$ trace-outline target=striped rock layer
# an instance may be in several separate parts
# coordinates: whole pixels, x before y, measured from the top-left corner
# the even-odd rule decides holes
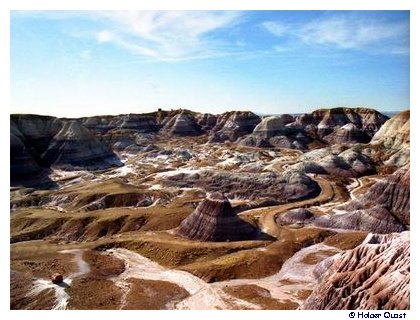
[[[192,214],[187,217],[180,225],[178,229],[178,234],[189,239],[203,241],[236,241],[253,239],[259,235],[259,231],[254,227],[237,216],[234,212],[228,199],[220,193],[211,193],[206,199],[202,201]]]
[[[355,248],[329,258],[318,264],[314,272],[318,276],[319,284],[300,308],[304,309],[319,310],[333,309],[340,310],[346,309],[405,310],[410,308],[410,231],[384,235],[369,234],[364,243]]]

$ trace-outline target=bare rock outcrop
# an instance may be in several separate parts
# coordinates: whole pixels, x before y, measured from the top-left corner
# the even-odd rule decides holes
[[[35,160],[25,144],[22,140],[24,138],[20,132],[11,124],[10,143],[10,162],[11,178],[17,178],[24,177],[34,175],[40,172],[41,168]]]
[[[177,230],[178,234],[189,239],[204,241],[235,241],[255,239],[260,233],[258,229],[238,217],[232,208],[228,199],[221,193],[212,193],[203,200],[193,213],[184,220],[182,222]]]
[[[319,174],[326,174],[345,177],[356,177],[374,173],[375,171],[374,162],[366,155],[361,152],[351,148],[347,149],[336,146],[334,147],[328,147],[307,152],[302,156],[301,160],[298,164],[290,166],[288,170],[296,170],[301,172]]]
[[[400,233],[383,235],[369,234],[364,243],[355,248],[329,258],[317,266],[315,274],[319,277],[319,284],[300,308],[314,310],[334,309],[339,310],[346,309],[405,310],[410,308],[410,231]]]
[[[294,121],[294,118],[291,116],[286,114],[279,116],[272,116],[263,118],[261,122],[254,128],[253,134],[259,135],[265,138],[270,138],[277,135],[284,135],[291,130],[286,125]]]
[[[365,143],[369,141],[380,128],[388,119],[388,117],[373,109],[365,108],[334,108],[330,109],[318,109],[309,114],[305,114],[297,117],[295,122],[289,126],[303,129],[307,132],[312,132],[316,131],[317,136],[327,141],[332,144],[339,143],[351,143],[358,142]]]
[[[113,116],[98,116],[79,118],[78,121],[93,132],[104,133],[110,132],[112,131],[116,132],[119,130],[133,130],[137,132],[146,133],[150,133],[157,132],[160,128],[157,122],[157,118],[156,113],[146,113],[144,114],[124,114]]]
[[[359,143],[365,143],[369,142],[370,138],[366,132],[359,128],[353,123],[349,123],[343,126],[335,128],[332,133],[324,137],[324,140],[330,144]]]
[[[303,130],[298,128],[292,127],[288,125],[294,121],[294,118],[290,115],[285,114],[280,116],[272,116],[263,118],[261,122],[256,126],[253,132],[249,135],[240,139],[240,144],[248,146],[265,147],[289,148],[294,149],[307,149],[309,143],[314,140]]]
[[[203,170],[198,172],[188,173],[183,173],[168,175],[163,174],[160,182],[163,186],[182,188],[201,188],[208,192],[223,192],[228,198],[236,198],[256,202],[272,202],[273,205],[277,203],[303,199],[319,195],[320,189],[317,183],[304,174],[293,171],[286,172],[279,174],[272,172],[257,173],[245,172],[228,172],[217,170]]]
[[[64,121],[61,129],[51,140],[47,148],[42,154],[42,158],[53,167],[70,169],[84,168],[95,169],[99,169],[122,165],[122,164],[109,148],[94,137],[90,131],[75,120]]]
[[[202,134],[203,132],[200,126],[197,124],[193,115],[185,111],[177,114],[165,121],[163,127],[160,131],[160,133],[178,136],[196,136]]]
[[[201,126],[202,130],[206,131],[206,132],[211,130],[216,124],[217,120],[217,116],[209,113],[203,113],[205,114],[200,114],[196,117],[196,121],[199,126]]]
[[[410,110],[406,110],[396,115],[386,122],[380,130],[376,133],[371,142],[371,147],[375,151],[376,155],[385,165],[401,167],[409,163],[410,159]]]
[[[352,123],[358,128],[364,131],[368,135],[372,137],[389,118],[388,117],[373,109],[365,108],[334,108],[330,109],[320,109],[313,112],[312,115],[314,120],[317,124],[318,129],[318,133],[322,138],[333,132],[336,127],[341,127],[347,124]]]
[[[11,148],[11,165],[12,173],[16,173],[18,167],[22,157],[27,159],[29,166],[25,166],[22,170],[37,171],[36,165],[46,168],[52,167],[61,168],[72,170],[79,168],[91,170],[98,169],[102,169],[122,165],[117,156],[103,143],[96,138],[89,129],[80,124],[78,120],[64,119],[60,119],[46,116],[30,115],[19,115],[10,116],[11,126],[12,141]]]
[[[375,206],[371,208],[350,211],[340,214],[336,214],[329,216],[323,216],[316,219],[315,218],[314,225],[322,227],[333,228],[369,231],[384,234],[391,232],[401,232],[405,230],[405,228],[392,214],[386,207],[379,206]]]
[[[397,149],[410,144],[410,110],[406,110],[396,115],[387,121],[375,135],[372,139],[372,144],[379,143],[383,143],[385,147]]]
[[[355,199],[344,205],[338,206],[335,208],[345,213],[332,215],[329,217],[321,217],[315,220],[314,224],[319,226],[348,229],[353,229],[381,233],[400,232],[407,229],[410,224],[410,166],[407,165],[382,180],[375,183],[362,197]]]
[[[301,224],[307,223],[313,220],[314,216],[312,212],[304,208],[297,208],[299,209],[294,209],[286,212],[286,213],[278,215],[276,219],[276,223],[279,225]]]
[[[243,136],[252,132],[257,124],[261,121],[260,117],[252,112],[248,111],[233,111],[224,113],[218,116],[217,121],[211,132],[211,134],[209,138],[209,142],[222,142],[227,140],[232,141],[236,141],[239,137]]]
[[[113,150],[117,152],[127,151],[131,152],[135,150],[140,150],[143,145],[138,140],[145,136],[149,139],[148,143],[159,130],[161,126],[158,122],[158,118],[159,112],[151,112],[153,113],[137,114],[124,114],[113,116],[97,116],[81,118],[77,119],[80,123],[91,131],[97,139],[106,144]]]

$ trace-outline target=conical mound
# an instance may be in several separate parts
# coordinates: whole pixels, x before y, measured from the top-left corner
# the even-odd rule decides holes
[[[193,213],[183,220],[178,230],[178,234],[189,239],[203,241],[229,241],[252,240],[260,234],[259,230],[243,220],[236,215],[233,210],[228,199],[220,193],[212,193],[204,200],[203,200]]]

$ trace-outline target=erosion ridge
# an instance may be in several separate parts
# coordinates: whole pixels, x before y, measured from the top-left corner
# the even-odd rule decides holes
[[[354,249],[332,257],[320,264],[315,271],[319,278],[319,283],[309,298],[300,308],[305,309],[374,309],[378,310],[389,309],[410,309],[409,294],[410,274],[410,254],[409,231],[398,234],[379,235],[371,234],[366,238],[363,244]]]

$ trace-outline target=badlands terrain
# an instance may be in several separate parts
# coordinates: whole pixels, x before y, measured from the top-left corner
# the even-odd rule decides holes
[[[397,309],[410,309],[410,111],[404,111],[390,118],[373,109],[363,108],[318,109],[308,114],[261,117],[251,112],[237,111],[217,115],[196,113],[184,109],[149,113],[67,119],[36,115],[14,114],[10,116],[11,151],[10,174],[10,309]]]

